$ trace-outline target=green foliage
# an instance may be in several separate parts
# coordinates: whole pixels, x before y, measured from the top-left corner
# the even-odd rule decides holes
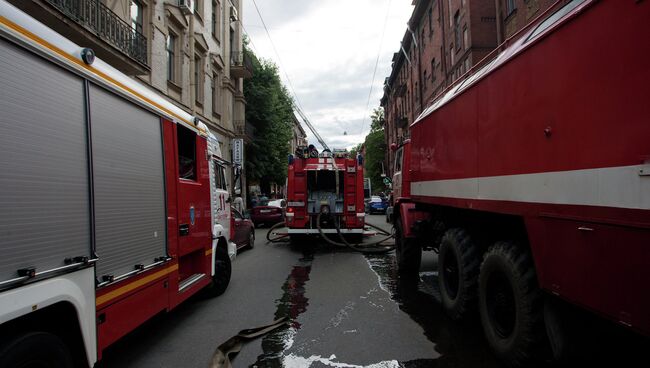
[[[385,153],[387,148],[385,140],[384,129],[384,112],[382,108],[375,108],[371,116],[371,131],[366,137],[364,145],[366,153],[365,162],[365,176],[370,178],[373,191],[378,192],[385,191],[385,186],[381,177],[382,171],[382,164],[385,158]]]
[[[287,90],[282,83],[276,65],[270,61],[258,59],[250,49],[244,48],[253,64],[253,77],[244,80],[244,94],[246,101],[246,121],[252,124],[255,128],[255,135],[252,143],[246,145],[246,168],[248,178],[267,185],[272,182],[284,185],[287,173],[287,156],[289,149],[289,142],[292,136],[293,102]]]
[[[383,108],[379,107],[374,109],[372,114],[371,117],[371,132],[374,132],[379,131],[384,129],[385,120],[384,116],[384,112]]]
[[[360,153],[362,149],[362,143],[360,143],[350,149],[349,157],[356,157],[358,153]]]

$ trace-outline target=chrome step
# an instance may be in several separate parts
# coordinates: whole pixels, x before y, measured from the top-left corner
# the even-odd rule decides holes
[[[200,280],[207,275],[202,273],[200,274],[194,274],[188,277],[179,283],[179,292],[183,291]]]

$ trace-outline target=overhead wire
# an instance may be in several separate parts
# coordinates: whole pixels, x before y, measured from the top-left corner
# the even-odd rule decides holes
[[[371,83],[366,106],[363,116],[362,121],[360,134],[363,136],[365,121],[369,106],[374,84],[374,82],[379,61],[383,44],[383,41],[387,25],[388,19],[390,14],[391,0],[388,0],[388,4],[384,21],[381,38],[380,39],[379,47],[376,60],[374,67]]]
[[[257,13],[261,21],[266,33],[268,37],[274,53],[277,58],[279,64],[282,71],[289,85],[289,87],[295,99],[295,103],[300,109],[304,111],[300,102],[297,94],[294,88],[290,78],[283,64],[279,54],[276,48],[269,31],[257,4],[255,0],[252,0]]]

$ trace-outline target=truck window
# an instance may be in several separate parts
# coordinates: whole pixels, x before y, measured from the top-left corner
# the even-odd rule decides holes
[[[402,168],[402,158],[403,148],[399,148],[396,152],[395,158],[394,171],[397,172],[401,172]]]
[[[213,171],[215,186],[217,189],[221,189],[222,187],[221,170],[221,166],[215,161],[213,161]]]
[[[179,179],[196,180],[196,134],[187,128],[177,125],[177,141],[178,149],[179,171]]]

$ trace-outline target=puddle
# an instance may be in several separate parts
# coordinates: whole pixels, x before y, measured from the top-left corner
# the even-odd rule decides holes
[[[276,300],[277,308],[274,316],[274,320],[285,317],[290,321],[287,327],[281,328],[274,331],[265,336],[262,341],[262,348],[263,352],[251,366],[254,367],[283,367],[283,352],[293,345],[294,337],[301,326],[297,319],[299,315],[305,312],[309,303],[308,299],[305,295],[305,284],[308,281],[314,254],[314,250],[312,248],[304,250],[303,255],[292,269],[282,288],[283,293],[281,298]]]
[[[396,261],[393,254],[386,255],[365,255],[370,268],[377,274],[380,287],[389,293],[392,300],[396,302],[400,310],[408,314],[411,319],[420,325],[426,338],[435,345],[435,349],[441,356],[436,359],[420,359],[400,363],[401,367],[415,368],[434,367],[498,367],[502,366],[493,356],[482,338],[482,332],[478,324],[471,324],[467,326],[453,321],[446,316],[439,302],[439,292],[436,272],[422,272],[417,283],[412,280],[404,281],[398,277]]]

